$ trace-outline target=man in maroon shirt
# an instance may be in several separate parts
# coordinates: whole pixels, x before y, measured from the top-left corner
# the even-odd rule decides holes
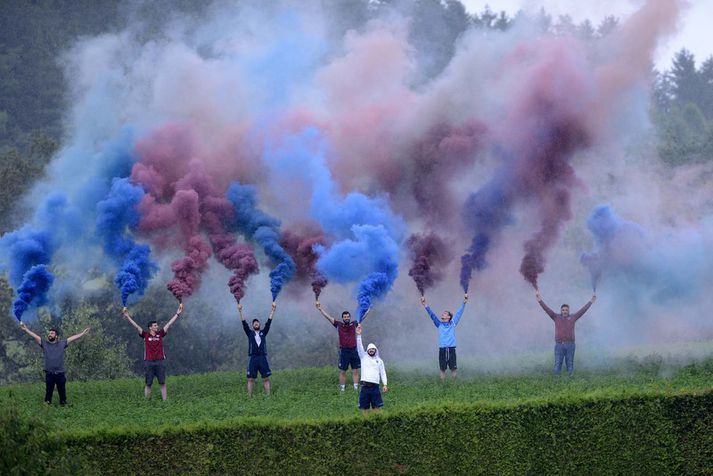
[[[578,311],[574,314],[570,315],[568,304],[562,304],[560,314],[556,313],[544,303],[538,289],[536,292],[536,298],[538,302],[543,309],[554,322],[555,326],[555,364],[553,370],[554,374],[559,374],[561,370],[563,360],[566,360],[566,367],[569,375],[573,375],[573,362],[575,351],[575,334],[574,330],[576,321],[584,315],[596,299],[596,294],[593,294],[591,300],[587,303]]]
[[[151,395],[151,389],[154,377],[156,377],[159,383],[162,400],[167,400],[167,391],[165,381],[165,368],[164,364],[165,356],[163,345],[163,339],[169,329],[183,311],[183,305],[181,302],[174,316],[160,330],[156,320],[149,321],[148,326],[148,332],[141,328],[130,316],[127,308],[123,307],[123,315],[132,326],[137,330],[139,334],[144,340],[145,396],[148,397]]]
[[[344,393],[346,384],[346,371],[351,365],[353,385],[354,389],[358,391],[359,375],[359,370],[361,366],[360,358],[357,351],[356,332],[356,327],[360,324],[351,320],[351,314],[347,311],[342,312],[342,321],[339,322],[323,310],[319,301],[315,301],[315,306],[319,311],[338,331],[340,349],[338,366],[339,370],[339,377],[340,391]],[[370,310],[368,309],[361,321],[365,320]]]

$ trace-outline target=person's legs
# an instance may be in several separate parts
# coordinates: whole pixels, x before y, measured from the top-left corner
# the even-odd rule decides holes
[[[146,398],[150,397],[151,393],[151,389],[155,373],[154,368],[149,360],[144,362],[145,370],[145,386],[144,393]]]
[[[556,342],[554,351],[555,357],[555,363],[553,373],[557,375],[561,372],[561,369],[565,353],[563,348],[563,344]]]
[[[54,377],[50,372],[45,372],[45,378],[46,390],[45,394],[44,403],[51,404],[55,383]]]
[[[267,378],[263,378],[263,384],[265,393],[268,397],[270,394],[270,380],[268,376]]]
[[[451,372],[451,377],[454,378],[457,376],[457,368],[456,349],[455,347],[451,347],[448,351],[448,367],[450,368]]]
[[[339,374],[339,383],[341,391],[344,391],[345,389],[346,375],[346,371],[340,369]]]
[[[254,379],[252,378],[248,378],[247,383],[247,389],[249,397],[252,398],[253,394],[254,384]]]
[[[566,344],[565,350],[565,359],[567,371],[570,377],[573,375],[573,368],[575,349],[575,342]]]
[[[56,383],[59,395],[60,405],[66,405],[66,378],[64,373],[56,374]]]
[[[352,368],[352,376],[353,386],[356,391],[358,389],[359,379],[359,369],[357,368]]]
[[[447,367],[446,348],[441,347],[440,349],[439,347],[439,361],[440,377],[441,381],[444,381],[446,375],[445,371]]]
[[[162,399],[164,402],[167,398],[166,375],[165,366],[163,361],[156,362],[156,374],[158,382],[160,385],[160,391]]]

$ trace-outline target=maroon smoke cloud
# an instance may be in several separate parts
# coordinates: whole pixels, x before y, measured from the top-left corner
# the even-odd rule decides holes
[[[413,279],[422,297],[426,289],[430,288],[443,277],[444,269],[454,257],[450,246],[435,233],[430,232],[423,234],[415,234],[410,236],[406,243],[408,248],[412,264],[409,274]]]
[[[140,158],[132,170],[132,180],[142,186],[146,192],[139,207],[141,217],[138,229],[160,248],[171,248],[179,244],[185,255],[171,264],[175,276],[166,286],[179,301],[188,297],[200,286],[201,278],[212,252],[218,261],[234,273],[228,285],[237,302],[244,297],[248,277],[258,272],[258,265],[251,245],[238,243],[231,230],[234,217],[232,204],[218,192],[214,179],[206,171],[201,161],[191,159],[193,151],[189,128],[179,125],[167,125],[137,144],[137,153]]]
[[[326,246],[327,242],[325,237],[321,231],[309,230],[305,231],[289,230],[283,230],[278,243],[285,249],[295,262],[296,266],[296,273],[293,281],[304,284],[309,282],[312,288],[316,300],[318,300],[322,290],[328,283],[326,277],[316,269],[316,264],[318,260],[319,256],[314,250],[314,246]]]

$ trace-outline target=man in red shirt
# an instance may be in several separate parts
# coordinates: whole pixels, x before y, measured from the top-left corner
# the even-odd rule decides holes
[[[319,301],[315,301],[315,306],[319,311],[338,331],[340,349],[338,366],[339,370],[339,377],[340,391],[344,393],[346,384],[346,371],[351,365],[353,385],[354,389],[358,391],[359,375],[359,370],[361,367],[360,357],[357,351],[356,332],[356,327],[360,324],[351,320],[351,314],[347,311],[343,311],[341,316],[343,321],[339,322],[323,310]],[[370,310],[369,308],[362,319],[362,323],[365,320]]]
[[[160,330],[156,320],[149,321],[148,326],[148,332],[141,328],[130,316],[127,308],[123,307],[123,315],[127,320],[138,332],[144,341],[145,395],[148,398],[151,394],[151,389],[154,377],[156,377],[159,383],[162,400],[167,400],[167,391],[165,381],[165,368],[164,364],[165,356],[163,345],[163,339],[169,329],[183,311],[183,305],[181,302],[174,316]]]
[[[554,374],[559,374],[561,370],[563,360],[566,360],[566,367],[569,375],[572,376],[573,372],[573,362],[575,351],[575,335],[574,330],[576,321],[584,315],[596,299],[596,294],[593,294],[591,300],[575,313],[570,315],[568,304],[562,304],[560,314],[556,313],[545,304],[538,290],[536,293],[536,298],[538,302],[543,309],[554,322],[555,326],[555,364],[553,370]]]

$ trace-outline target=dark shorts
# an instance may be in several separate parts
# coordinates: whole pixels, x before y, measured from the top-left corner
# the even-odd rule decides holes
[[[452,370],[457,370],[456,347],[440,347],[439,350],[439,366],[441,371],[445,371],[447,367]]]
[[[357,348],[340,348],[339,356],[338,369],[346,371],[350,365],[353,370],[360,369],[361,365],[360,358],[356,349]]]
[[[145,376],[145,382],[146,386],[151,387],[155,375],[160,385],[164,385],[165,383],[166,374],[164,362],[163,360],[144,360]]]
[[[370,385],[362,384],[359,396],[359,409],[366,410],[370,408],[380,408],[384,406],[380,390],[379,385],[375,384]]]
[[[252,379],[257,378],[258,371],[263,379],[271,375],[271,371],[268,363],[267,356],[250,356],[247,369],[247,378]]]

